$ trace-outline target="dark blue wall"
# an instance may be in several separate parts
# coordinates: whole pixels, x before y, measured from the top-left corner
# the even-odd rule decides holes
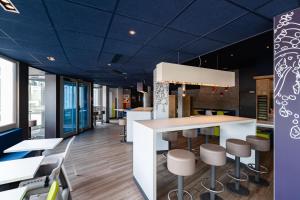
[[[272,75],[273,73],[273,56],[267,54],[262,57],[260,57],[253,59],[244,61],[241,65],[240,70],[239,78],[240,82],[240,116],[255,118],[256,116],[256,94],[254,93],[249,93],[249,91],[256,91],[256,81],[252,78],[255,76],[268,75]]]

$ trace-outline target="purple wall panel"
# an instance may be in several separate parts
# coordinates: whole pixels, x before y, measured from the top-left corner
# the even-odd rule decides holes
[[[300,112],[300,9],[297,9],[278,16],[274,18],[274,69],[275,83],[274,87],[275,109],[275,200],[300,200],[300,125],[299,127],[300,120],[299,116]]]

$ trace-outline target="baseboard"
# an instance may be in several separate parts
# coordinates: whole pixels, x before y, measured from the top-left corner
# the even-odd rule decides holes
[[[142,195],[145,200],[150,200],[148,198],[139,184],[134,176],[133,175],[133,179],[138,188]]]

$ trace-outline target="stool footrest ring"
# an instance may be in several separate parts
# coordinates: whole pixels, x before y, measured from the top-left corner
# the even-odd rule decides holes
[[[248,175],[244,172],[240,172],[240,178],[237,178],[232,171],[233,170],[228,170],[227,172],[227,176],[237,181],[242,182],[248,181]]]
[[[264,174],[268,173],[268,168],[262,165],[260,165],[261,170],[259,170],[255,169],[255,164],[253,163],[249,163],[247,166],[249,170],[253,171],[257,173]]]
[[[168,152],[166,151],[167,152],[163,152],[162,155],[166,160],[167,158],[167,156]]]
[[[178,190],[179,189],[174,189],[168,192],[168,200],[171,200],[170,195],[170,194],[174,192],[179,193],[177,192]],[[190,200],[193,200],[193,198],[191,194],[185,190],[183,190],[183,195],[186,194],[190,197]]]
[[[208,180],[210,180],[210,178],[207,178],[203,181],[201,181],[201,186],[208,191],[213,193],[218,194],[224,192],[224,187],[223,183],[219,182],[221,181],[216,180],[214,181],[218,184],[217,185],[215,188],[218,188],[218,185],[219,185],[219,189],[211,189],[209,185]]]

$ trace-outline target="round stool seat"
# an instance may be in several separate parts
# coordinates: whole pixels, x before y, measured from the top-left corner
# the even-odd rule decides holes
[[[264,151],[269,151],[270,149],[270,140],[265,138],[253,135],[250,135],[246,137],[246,141],[249,143],[250,143],[252,149],[259,151],[266,152]]]
[[[226,152],[225,148],[215,144],[202,144],[200,147],[200,157],[202,161],[209,165],[216,166],[222,166],[226,164]]]
[[[119,121],[118,121],[120,126],[125,126],[126,124],[126,119],[122,118],[124,119],[119,119]]]
[[[251,147],[249,143],[243,140],[237,139],[227,139],[226,142],[226,149],[227,153],[228,153],[235,156],[240,157],[250,157],[251,155]]]
[[[186,150],[180,149],[169,150],[167,157],[167,166],[169,171],[174,174],[180,176],[189,176],[195,173],[195,155],[191,152]]]
[[[183,130],[182,135],[187,138],[197,138],[198,136],[197,130],[195,129],[191,129],[187,130]]]
[[[166,141],[172,142],[177,141],[178,135],[178,133],[176,132],[164,132],[162,135],[162,139]]]

